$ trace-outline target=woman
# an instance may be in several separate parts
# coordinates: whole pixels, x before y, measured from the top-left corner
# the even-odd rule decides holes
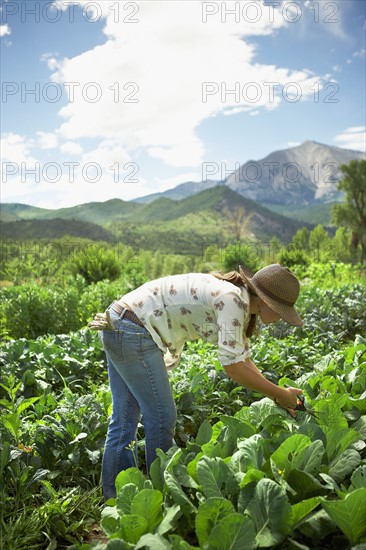
[[[108,327],[100,332],[107,358],[109,379],[112,395],[113,409],[106,440],[102,469],[102,481],[105,500],[115,496],[115,479],[118,472],[136,464],[136,430],[142,413],[144,422],[147,470],[155,458],[157,448],[167,451],[174,443],[174,433],[176,418],[176,409],[169,382],[167,370],[177,365],[185,342],[201,338],[209,342],[218,344],[219,359],[229,377],[246,387],[274,399],[279,406],[287,409],[293,415],[301,389],[280,387],[265,379],[250,358],[250,338],[254,331],[257,315],[266,325],[281,319],[294,326],[301,326],[302,322],[294,307],[299,291],[299,282],[290,270],[277,264],[272,264],[258,271],[254,276],[240,265],[240,272],[232,272],[226,275],[194,273],[164,277],[144,284],[110,305],[106,313]],[[96,328],[101,328],[96,316]]]

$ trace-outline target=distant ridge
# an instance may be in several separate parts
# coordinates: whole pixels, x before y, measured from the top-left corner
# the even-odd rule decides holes
[[[17,216],[17,220],[1,224],[2,234],[5,239],[24,239],[57,238],[67,235],[111,242],[116,241],[130,244],[135,247],[162,251],[166,253],[189,254],[201,254],[205,246],[216,242],[219,246],[242,239],[249,241],[264,241],[268,243],[274,236],[283,242],[289,242],[296,231],[303,226],[314,227],[302,222],[292,220],[272,211],[257,203],[238,194],[225,185],[219,185],[177,201],[164,197],[159,198],[150,204],[127,202],[117,199],[100,203],[95,202],[64,209],[52,210],[27,208],[27,205],[2,204],[2,214]]]
[[[47,220],[27,219],[0,223],[0,232],[2,240],[27,240],[56,239],[64,237],[66,235],[71,237],[88,239],[98,241],[112,242],[115,240],[112,233],[100,226],[89,222],[74,220],[68,220],[57,218]]]
[[[306,225],[310,228],[316,223],[329,224],[332,202],[341,200],[341,196],[336,188],[339,175],[339,165],[348,163],[353,159],[366,158],[365,153],[328,146],[312,141],[307,141],[301,145],[275,152],[258,161],[249,161],[227,177],[224,181],[186,182],[164,192],[151,194],[132,201],[113,199],[102,202],[92,202],[66,208],[48,209],[17,203],[5,203],[0,206],[2,224],[1,229],[3,238],[55,238],[67,234],[99,240],[127,239],[139,246],[154,249],[164,248],[188,253],[199,248],[199,244],[208,240],[232,240],[232,228],[238,222],[233,219],[238,209],[245,213],[242,222],[244,238],[252,240],[278,238],[283,242],[289,242],[297,229]],[[262,176],[254,181],[250,171],[256,169]],[[270,177],[264,175],[270,167]]]
[[[104,202],[94,202],[86,203],[71,207],[56,209],[48,209],[15,203],[5,203],[0,205],[1,220],[6,221],[12,221],[28,219],[50,220],[57,218],[68,220],[73,219],[102,225],[110,220],[125,214],[134,212],[139,206],[132,202],[124,201],[120,199],[112,199]]]
[[[210,180],[199,182],[186,182],[160,193],[151,194],[134,200],[134,202],[150,202],[162,197],[168,197],[176,200],[219,185],[225,185],[245,197],[267,205],[303,205],[322,202],[327,203],[342,200],[342,194],[337,191],[337,183],[340,177],[339,168],[340,164],[347,164],[354,159],[366,159],[365,153],[322,144],[315,141],[306,141],[300,145],[273,152],[261,160],[251,160],[241,165],[227,177],[218,181]]]
[[[162,197],[166,197],[175,200],[180,200],[187,197],[205,190],[220,185],[224,185],[223,182],[212,180],[206,180],[208,181],[194,182],[188,182],[182,183],[173,188],[169,189],[166,191],[152,194],[134,199],[134,202],[143,203],[148,203],[152,202],[157,199]]]

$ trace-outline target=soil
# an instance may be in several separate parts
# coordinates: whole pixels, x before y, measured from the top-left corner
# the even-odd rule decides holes
[[[89,544],[95,541],[98,541],[103,543],[107,543],[108,541],[107,537],[104,534],[102,530],[98,524],[95,524],[91,526],[88,536],[84,542]]]

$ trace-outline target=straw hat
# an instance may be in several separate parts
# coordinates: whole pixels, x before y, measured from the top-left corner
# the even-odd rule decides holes
[[[254,274],[244,267],[240,265],[239,270],[244,283],[270,307],[274,311],[285,321],[291,325],[297,326],[301,326],[303,323],[299,315],[294,306],[299,294],[300,286],[298,279],[289,269],[278,264],[271,264],[261,269]]]

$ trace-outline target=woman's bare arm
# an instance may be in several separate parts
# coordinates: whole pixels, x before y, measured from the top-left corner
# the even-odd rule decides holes
[[[282,407],[290,410],[291,415],[297,404],[297,395],[302,393],[302,390],[297,388],[282,388],[271,382],[264,377],[254,363],[249,358],[243,361],[225,366],[223,366],[228,376],[247,388],[253,390],[257,391],[268,397],[275,399],[276,403]]]

